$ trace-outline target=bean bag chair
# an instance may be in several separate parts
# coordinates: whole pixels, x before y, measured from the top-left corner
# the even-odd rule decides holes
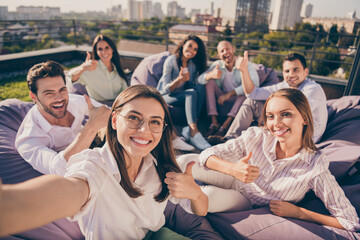
[[[23,119],[28,111],[33,105],[33,103],[25,102],[15,99],[8,99],[0,102],[0,177],[4,184],[9,184],[21,182],[42,175],[42,174],[32,168],[32,166],[22,159],[22,158],[18,153],[14,145],[17,131]],[[36,240],[45,239],[61,239],[65,240],[76,239],[84,239],[84,238],[76,222],[72,222],[66,219],[61,219],[45,225],[39,228],[14,235],[1,238],[2,239],[38,239]]]

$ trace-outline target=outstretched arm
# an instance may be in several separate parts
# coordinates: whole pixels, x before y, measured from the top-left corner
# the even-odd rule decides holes
[[[208,209],[208,197],[203,193],[201,189],[195,182],[192,175],[192,168],[195,162],[191,162],[187,164],[185,172],[183,173],[167,172],[165,182],[168,186],[169,191],[172,196],[181,199],[189,199],[191,202],[191,206],[192,210],[196,215],[203,216],[207,215]]]
[[[259,175],[260,173],[259,168],[256,166],[249,164],[248,163],[253,153],[249,152],[249,154],[236,163],[230,162],[222,159],[214,155],[209,157],[204,165],[208,168],[231,176],[242,182],[246,183],[250,183],[255,181]]]
[[[283,217],[289,217],[299,219],[316,223],[323,225],[324,225],[341,229],[345,229],[339,222],[336,217],[320,214],[297,206],[288,202],[271,200],[273,201],[270,201],[270,210],[276,215]]]
[[[22,183],[11,185],[2,185],[0,191],[2,194],[0,205],[1,214],[0,215],[0,236],[2,236],[31,229],[61,218],[74,215],[84,204],[87,200],[89,195],[89,188],[86,181],[78,178],[65,178],[55,175],[44,175],[39,177]]]

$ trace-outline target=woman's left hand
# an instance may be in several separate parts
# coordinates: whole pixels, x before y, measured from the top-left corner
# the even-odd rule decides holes
[[[165,182],[168,186],[169,191],[172,196],[177,198],[184,199],[197,200],[202,193],[201,189],[200,188],[195,182],[192,175],[192,168],[195,163],[196,162],[191,162],[187,164],[185,172],[183,173],[168,172],[166,175]]]
[[[271,200],[270,203],[270,209],[273,214],[283,217],[286,217],[299,218],[300,211],[300,207],[297,206],[288,202],[283,201]]]

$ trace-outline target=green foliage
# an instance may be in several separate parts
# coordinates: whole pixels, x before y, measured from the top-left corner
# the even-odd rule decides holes
[[[2,79],[0,82],[0,101],[10,98],[15,98],[19,99],[23,101],[31,101],[31,99],[29,96],[29,92],[26,81],[26,75],[23,75],[12,78]]]
[[[282,63],[283,57],[282,55],[276,56],[272,55],[258,54],[252,61],[252,62],[262,64],[267,67],[269,67],[278,70],[282,70]],[[281,53],[285,56],[287,53],[288,52],[283,52]]]
[[[318,59],[313,62],[312,71],[312,73],[315,74],[326,76],[330,74],[335,70],[340,67],[340,63],[332,62],[328,62],[325,60],[336,61],[340,62],[340,56],[338,55],[339,51],[338,49],[331,47],[321,47],[316,51],[322,53],[316,53],[316,54],[315,58]]]

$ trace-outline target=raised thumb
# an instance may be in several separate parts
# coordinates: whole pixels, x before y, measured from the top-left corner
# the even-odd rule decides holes
[[[86,60],[91,60],[91,56],[90,52],[87,52],[87,55]]]
[[[241,161],[247,164],[250,159],[251,159],[252,154],[251,150],[247,155],[240,160]]]
[[[84,94],[84,97],[86,102],[88,106],[88,109],[91,110],[94,108],[94,107],[88,95]]]
[[[244,59],[248,60],[248,51],[245,51],[244,54]]]
[[[192,168],[195,163],[193,160],[191,163],[190,161],[187,165],[184,173],[188,175],[191,175],[192,177]]]

